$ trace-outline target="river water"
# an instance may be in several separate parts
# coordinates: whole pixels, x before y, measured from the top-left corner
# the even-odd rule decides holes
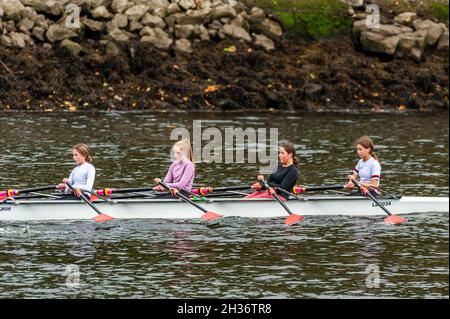
[[[0,222],[0,298],[200,298],[346,298],[361,297],[382,298],[449,298],[449,214],[431,213],[410,216],[408,223],[395,227],[384,224],[382,218],[332,216],[306,218],[298,226],[286,228],[279,219],[226,218],[210,226],[197,220],[120,220],[99,224],[88,221],[50,222]],[[407,195],[448,196],[448,134],[449,128],[448,113],[422,114],[316,114],[237,113],[219,114],[119,113],[95,113],[0,113],[2,150],[0,154],[0,189],[8,187],[21,188],[55,183],[68,175],[73,166],[70,151],[71,144],[84,141],[92,147],[97,171],[96,187],[138,187],[152,184],[153,177],[163,177],[170,162],[170,134],[174,128],[184,127],[192,132],[193,120],[202,120],[202,129],[218,128],[221,133],[227,128],[277,128],[280,142],[288,140],[296,144],[301,164],[300,185],[318,185],[344,182],[357,160],[352,144],[355,138],[368,133],[375,141],[382,165],[382,182],[386,190]],[[196,182],[205,185],[241,185],[253,182],[261,164],[241,163],[197,163]]]

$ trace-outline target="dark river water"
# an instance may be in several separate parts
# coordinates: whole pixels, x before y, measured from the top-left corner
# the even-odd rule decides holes
[[[118,220],[100,224],[89,221],[49,222],[0,222],[0,298],[275,298],[449,298],[449,214],[431,213],[410,216],[408,222],[397,227],[385,225],[380,218],[333,216],[309,217],[296,226],[287,228],[279,219],[226,218],[212,225],[196,220]],[[0,190],[9,187],[20,188],[57,183],[69,174],[73,166],[70,151],[72,143],[85,142],[92,146],[97,173],[96,187],[138,187],[151,185],[154,177],[163,177],[170,163],[170,133],[174,128],[184,127],[191,131],[194,120],[202,120],[203,130],[217,127],[221,133],[227,128],[278,128],[279,142],[290,140],[295,143],[299,154],[301,175],[299,183],[305,185],[343,183],[357,161],[352,144],[357,137],[368,133],[374,140],[382,163],[382,184],[387,191],[413,196],[448,196],[449,122],[448,113],[426,114],[277,114],[273,113],[233,114],[106,113],[100,114],[0,113],[2,150],[0,154]],[[245,185],[253,182],[258,172],[258,163],[204,163],[196,165],[196,183],[214,186]]]

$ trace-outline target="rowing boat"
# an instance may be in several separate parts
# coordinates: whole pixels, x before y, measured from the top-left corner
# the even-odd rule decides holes
[[[6,200],[0,204],[0,221],[66,220],[77,220],[92,219],[96,214],[81,201],[74,200],[26,199]],[[113,216],[117,219],[184,219],[199,218],[199,211],[194,207],[178,199],[135,199],[131,198],[106,201],[98,200],[94,204],[103,212]],[[305,216],[326,215],[373,216],[383,215],[383,211],[373,202],[362,196],[341,196],[313,195],[301,197],[297,200],[289,200],[287,204],[291,210]],[[219,213],[225,216],[235,216],[253,218],[263,218],[286,217],[286,212],[280,209],[279,204],[271,199],[219,198],[212,198],[205,202],[201,202],[202,206],[209,210]],[[378,202],[395,214],[428,213],[432,212],[449,213],[449,197],[412,197],[404,196],[399,198],[380,198]]]

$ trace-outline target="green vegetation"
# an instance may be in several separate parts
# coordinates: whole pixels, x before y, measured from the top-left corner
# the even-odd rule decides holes
[[[305,36],[317,39],[340,35],[349,34],[351,30],[352,20],[348,12],[348,5],[342,3],[336,0],[255,0],[255,5],[262,8],[267,12],[270,12],[276,16],[284,26],[288,36]]]
[[[433,18],[441,22],[444,22],[448,24],[449,16],[449,4],[448,0],[430,0],[428,1],[424,1],[421,6],[418,10],[421,15],[428,17]]]

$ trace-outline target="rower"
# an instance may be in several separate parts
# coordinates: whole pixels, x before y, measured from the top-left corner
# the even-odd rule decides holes
[[[365,187],[370,191],[372,195],[377,196],[380,194],[379,188],[381,173],[381,168],[378,157],[374,151],[374,144],[371,138],[367,136],[363,136],[355,141],[355,145],[357,154],[360,158],[353,170],[353,174],[348,176],[349,181],[344,187],[348,189],[353,189],[355,186],[352,180],[359,178],[361,182],[361,186]],[[354,192],[350,195],[355,195],[360,192]]]
[[[69,177],[63,179],[62,183],[58,184],[56,188],[66,194],[62,199],[78,199],[81,195],[82,191],[92,192],[95,180],[96,171],[94,166],[92,164],[92,153],[88,145],[84,144],[77,144],[72,147],[72,154],[74,162],[77,166],[73,169]],[[75,192],[65,184],[68,182],[71,184],[75,190]]]
[[[292,192],[294,186],[295,186],[299,173],[298,167],[299,163],[297,158],[294,144],[290,143],[282,143],[279,148],[279,163],[275,172],[270,175],[267,181],[270,187],[280,188],[288,192]],[[244,198],[272,198],[272,195],[268,194],[263,185],[259,182],[252,184],[252,188],[258,190]],[[286,194],[277,190],[277,194],[285,199],[288,197]],[[257,178],[259,181],[264,180],[264,176],[260,174]]]
[[[189,196],[190,194],[195,177],[195,168],[192,148],[189,140],[185,139],[176,142],[173,146],[171,152],[175,161],[170,166],[168,171],[164,179],[165,184],[170,187],[171,196],[176,196],[176,193],[181,190],[185,196]],[[159,184],[152,189],[162,192],[167,190],[164,187],[160,185],[161,179],[155,177],[154,182]],[[163,195],[157,196],[158,198],[167,197],[167,193]]]

